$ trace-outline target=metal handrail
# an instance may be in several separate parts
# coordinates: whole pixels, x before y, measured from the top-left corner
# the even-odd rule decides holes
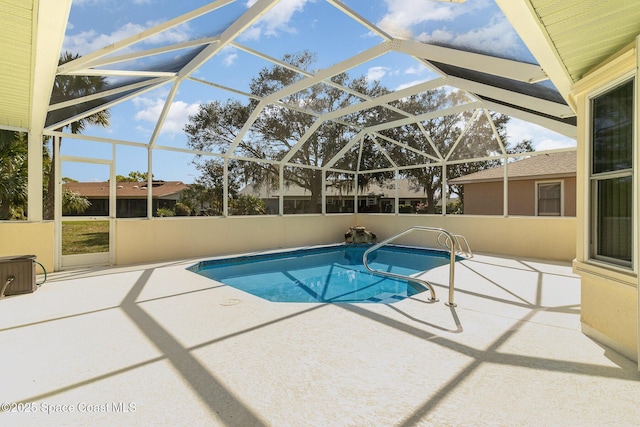
[[[449,234],[454,238],[457,245],[459,249],[455,252],[468,259],[473,258],[473,253],[467,240],[463,235],[457,234]],[[439,245],[448,249],[451,250],[449,242],[452,241],[450,237],[443,233],[439,233],[437,240]],[[444,242],[440,240],[443,236],[445,237]],[[464,246],[460,241],[464,242]]]
[[[430,300],[437,301],[435,291],[432,284],[425,280],[414,277],[376,270],[369,266],[367,258],[369,254],[390,242],[404,235],[417,230],[442,233],[450,240],[452,248],[448,248],[450,253],[449,280],[449,297],[447,305],[455,307],[454,298],[454,286],[456,247],[456,241],[451,233],[441,228],[418,226],[414,226],[402,232],[378,243],[365,251],[363,255],[363,265],[372,273],[390,277],[419,283],[429,289],[431,296]]]

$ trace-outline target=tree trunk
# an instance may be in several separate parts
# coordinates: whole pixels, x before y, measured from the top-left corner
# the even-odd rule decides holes
[[[430,214],[435,214],[435,200],[434,202],[435,191],[429,185],[426,189],[427,209],[427,213]]]
[[[310,213],[318,213],[322,212],[322,208],[318,209],[318,204],[321,203],[322,189],[322,175],[319,171],[315,171],[311,181],[310,190],[311,194],[310,201]]]
[[[54,210],[55,178],[55,157],[56,156],[52,155],[52,161],[50,166],[48,182],[47,189],[47,193],[44,199],[43,208],[43,218],[46,220],[54,220]]]
[[[9,216],[10,212],[9,211],[10,204],[7,200],[3,201],[0,200],[0,220],[6,220],[10,219]]]
[[[43,208],[43,219],[48,220],[54,220],[54,207],[56,186],[55,177],[56,172],[55,141],[55,136],[52,139],[52,147],[50,168],[48,178],[47,187],[47,191],[46,195],[44,199]],[[61,146],[62,137],[59,140],[59,146]],[[58,129],[57,131],[62,131],[62,129]]]

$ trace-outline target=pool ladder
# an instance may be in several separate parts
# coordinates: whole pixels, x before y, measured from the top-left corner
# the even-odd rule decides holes
[[[430,301],[436,302],[437,300],[434,288],[430,282],[416,277],[397,274],[373,269],[368,263],[368,255],[378,249],[396,239],[417,230],[431,232],[439,233],[437,239],[439,245],[446,248],[450,252],[449,273],[449,296],[447,304],[445,305],[455,307],[454,295],[455,262],[457,254],[469,258],[474,257],[467,240],[461,235],[451,233],[441,228],[418,226],[414,226],[402,232],[378,243],[365,251],[363,255],[363,265],[372,273],[397,279],[404,280],[420,284],[425,287],[430,291]]]

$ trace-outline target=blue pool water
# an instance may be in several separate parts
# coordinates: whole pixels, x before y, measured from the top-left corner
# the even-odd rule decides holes
[[[271,301],[282,302],[337,302],[350,303],[357,302],[372,303],[381,302],[386,303],[398,301],[424,291],[420,285],[376,275],[367,271],[362,262],[363,253],[369,247],[364,245],[340,245],[336,246],[216,260],[204,261],[190,267],[189,270],[241,290]],[[372,268],[404,275],[410,275],[449,263],[449,254],[441,251],[402,247],[386,246],[369,255],[368,262]]]

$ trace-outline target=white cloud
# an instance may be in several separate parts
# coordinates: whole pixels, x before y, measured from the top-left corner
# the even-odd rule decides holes
[[[301,12],[307,3],[315,1],[316,0],[283,0],[270,10],[251,28],[243,33],[242,38],[247,39],[254,40],[258,39],[262,36],[277,36],[281,33],[296,34],[298,29],[289,26],[289,23],[296,12]],[[256,3],[257,0],[249,0],[246,7],[249,7]]]
[[[448,30],[444,29],[436,29],[431,34],[424,32],[416,36],[416,41],[425,42],[438,42],[450,44],[455,37],[454,33]]]
[[[70,36],[65,36],[63,49],[75,53],[83,55],[127,38],[143,31],[156,25],[156,22],[148,22],[144,25],[140,24],[128,23],[108,34],[99,34],[94,30],[86,31]],[[187,23],[160,33],[142,41],[142,43],[149,45],[176,43],[188,40],[191,31]]]
[[[395,88],[395,91],[403,90],[403,89],[417,85],[422,83],[428,80],[429,79],[424,79],[420,80],[416,80],[409,82],[404,83]]]
[[[517,34],[504,16],[495,16],[486,27],[473,29],[464,33],[454,33],[446,29],[439,29],[435,30],[431,33],[422,33],[416,37],[416,40],[422,42],[437,42],[462,46],[485,52],[489,52],[497,54],[521,49],[522,47]]]
[[[185,125],[188,121],[189,116],[197,114],[201,103],[196,103],[188,104],[182,101],[175,101],[172,104],[163,126],[162,133],[168,133],[172,134],[181,133]],[[139,109],[133,118],[137,121],[149,122],[155,125],[161,113],[166,100],[159,98],[152,99],[150,98],[138,97],[133,100],[135,106]]]
[[[552,131],[541,126],[514,118],[511,118],[507,124],[507,131],[509,136],[509,140],[512,145],[519,143],[523,140],[531,140],[536,151],[541,151],[565,148],[576,147],[576,143],[575,139],[570,138]]]
[[[425,72],[429,70],[427,67],[421,64],[418,64],[418,65],[407,68],[404,72],[404,74],[415,75],[423,74]]]
[[[223,64],[226,66],[230,66],[233,65],[238,57],[238,54],[236,53],[231,53],[226,56],[225,56],[223,60]]]
[[[391,70],[387,67],[377,66],[368,68],[366,78],[369,81],[380,80]]]
[[[385,0],[388,9],[387,13],[377,24],[380,28],[392,36],[398,38],[409,39],[413,39],[413,33],[411,27],[428,21],[450,21],[460,14],[468,10],[462,7],[458,4],[436,2],[420,0]]]
[[[576,144],[575,140],[567,140],[547,139],[543,139],[534,146],[537,151],[542,151],[558,149],[567,148],[575,148]]]

